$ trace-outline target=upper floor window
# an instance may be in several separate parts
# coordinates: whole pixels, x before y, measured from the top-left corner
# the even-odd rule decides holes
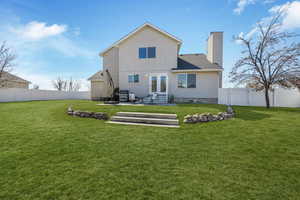
[[[148,58],[155,58],[156,56],[156,47],[149,47],[147,48]]]
[[[128,82],[131,83],[138,83],[139,81],[139,75],[137,74],[133,75],[128,75]]]
[[[178,74],[177,77],[178,88],[196,88],[196,74]]]
[[[156,47],[146,47],[142,48],[139,48],[139,57],[140,59],[149,58],[155,58],[156,56]]]
[[[139,48],[139,58],[142,59],[147,57],[147,48]]]

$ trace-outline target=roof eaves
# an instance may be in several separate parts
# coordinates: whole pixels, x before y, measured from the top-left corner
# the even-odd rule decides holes
[[[212,72],[219,71],[223,71],[223,68],[212,68],[208,69],[210,68],[193,69],[182,69],[174,68],[173,67],[172,72]]]
[[[101,70],[95,73],[86,80],[90,80],[88,81],[93,80],[99,80],[97,79],[101,80],[99,77],[98,79],[94,77],[99,73],[103,73],[103,71]]]
[[[110,50],[111,48],[116,47],[122,42],[130,37],[136,33],[143,28],[147,26],[149,26],[154,29],[160,32],[169,37],[178,42],[179,46],[180,44],[181,46],[182,40],[171,34],[163,30],[148,22],[147,22],[142,25],[138,27],[120,39],[112,44],[112,45],[105,49],[101,52],[100,51],[99,56],[103,56],[106,52]]]

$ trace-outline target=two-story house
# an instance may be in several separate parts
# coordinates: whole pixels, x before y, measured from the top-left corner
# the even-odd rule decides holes
[[[103,70],[98,72],[88,79],[91,81],[91,89],[92,99],[96,100],[105,97],[109,97],[112,93],[112,87],[122,90],[128,90],[133,93],[138,97],[145,99],[145,103],[154,94],[154,96],[166,97],[166,100],[172,96],[177,102],[207,102],[212,103],[217,102],[218,92],[218,88],[222,87],[223,55],[223,32],[212,32],[208,39],[207,55],[198,53],[196,54],[179,54],[182,41],[174,36],[149,23],[145,23],[100,53],[103,58]],[[110,80],[113,79],[113,87]]]

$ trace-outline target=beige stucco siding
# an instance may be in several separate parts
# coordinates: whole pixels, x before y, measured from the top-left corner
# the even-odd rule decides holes
[[[98,81],[91,81],[91,88],[92,96],[97,94],[98,96],[94,96],[96,98],[108,97],[111,96],[112,92],[112,87],[110,87],[108,74],[107,74],[106,70],[108,70],[113,80],[115,88],[119,87],[119,49],[115,47],[113,48],[112,48],[103,55],[103,82],[101,83]],[[100,89],[99,89],[95,87],[100,87],[101,84],[101,97],[99,92]],[[94,87],[94,91],[96,92],[93,92],[93,86]]]
[[[207,47],[207,58],[210,62],[215,63],[216,63],[220,66],[223,66],[223,33],[221,32],[212,32],[209,37],[207,42],[208,46]]]
[[[120,70],[119,75],[120,85],[120,89],[129,89],[133,92],[138,96],[145,96],[149,94],[149,73],[170,73],[171,69],[177,67],[177,59],[178,43],[172,39],[165,36],[149,27],[145,27],[140,31],[136,34],[126,40],[119,45],[119,61],[120,65],[119,68]],[[139,59],[138,52],[140,47],[156,47],[156,58]],[[128,74],[139,74],[140,83],[128,83]]]
[[[173,73],[170,77],[169,80],[170,86],[169,95],[174,95],[175,97],[182,98],[217,98],[218,96],[219,80],[219,76],[218,72],[200,72],[196,73],[196,88],[178,88],[177,85],[177,73]]]
[[[104,77],[107,78],[106,75],[107,77],[106,69],[108,69],[111,75],[113,80],[116,87],[119,85],[119,49],[115,47],[114,47],[104,54],[103,59],[103,69]]]
[[[173,95],[179,98],[218,98],[219,79],[219,72],[206,72],[196,73],[196,88],[177,88],[177,73],[166,72],[168,79],[168,95]],[[140,72],[138,73],[140,77],[139,83],[128,83],[128,79],[126,75],[131,74],[127,72],[123,74],[127,79],[120,79],[120,85],[122,89],[127,89],[136,94],[137,96],[142,97],[149,95],[149,77],[152,72]]]
[[[172,74],[171,72],[163,71],[154,71],[152,72],[136,72],[136,74],[139,74],[139,82],[137,83],[128,83],[128,75],[133,74],[132,72],[124,72],[122,73],[124,78],[120,79],[120,89],[128,90],[136,94],[136,96],[140,97],[144,97],[148,95],[149,95],[150,91],[150,75],[153,74],[166,74],[169,78]],[[171,83],[170,79],[168,79],[168,86],[175,83]]]
[[[105,85],[104,81],[97,81],[93,80],[95,81],[91,81],[91,96],[92,100],[96,100],[101,98],[109,96],[107,94],[107,87]]]
[[[1,87],[6,88],[21,88],[28,89],[29,87],[29,82],[23,82],[13,81],[5,80],[7,81],[2,81],[0,85],[0,89]]]

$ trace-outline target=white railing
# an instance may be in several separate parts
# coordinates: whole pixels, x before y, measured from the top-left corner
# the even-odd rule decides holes
[[[28,89],[10,88],[1,88],[0,91],[0,102],[7,102],[22,101],[43,100],[57,100],[78,99],[89,100],[91,97],[90,92],[67,92],[63,91],[45,90],[32,90]]]
[[[258,92],[252,89],[246,88],[220,88],[218,92],[218,104],[234,105],[249,106],[266,106],[264,92],[262,91]],[[300,107],[300,93],[298,89],[285,89],[277,88],[279,89],[274,89],[274,91],[269,93],[270,99],[270,105],[273,107]]]

